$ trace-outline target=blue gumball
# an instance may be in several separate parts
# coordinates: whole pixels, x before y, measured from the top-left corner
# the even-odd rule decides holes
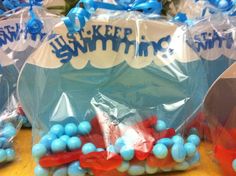
[[[187,156],[192,157],[190,156],[194,156],[194,153],[195,155],[197,148],[196,150],[196,146],[192,143],[187,143],[183,145],[185,146],[184,147],[186,151],[187,155]]]
[[[7,126],[4,126],[2,133],[3,136],[9,139],[15,136],[17,132],[15,127],[13,126],[9,126],[11,125]]]
[[[173,140],[172,140],[169,138],[163,138],[157,141],[158,145],[159,143],[163,144],[167,147],[171,147],[174,143]]]
[[[6,151],[7,159],[6,158],[7,162],[13,161],[15,159],[16,155],[15,151],[14,150],[9,148],[9,149],[4,150]]]
[[[133,159],[135,153],[134,148],[133,148],[129,146],[126,145],[122,147],[120,151],[120,154],[125,161],[128,161]]]
[[[86,170],[85,170],[80,167],[80,163],[79,162],[75,162],[71,164],[68,166],[68,175],[71,176],[85,176],[86,174]]]
[[[143,175],[145,172],[145,168],[143,166],[139,165],[134,165],[130,166],[130,168],[128,170],[129,175],[133,176],[138,175]]]
[[[189,163],[185,161],[181,163],[178,163],[174,168],[175,170],[180,171],[184,171],[188,169],[189,169]]]
[[[71,136],[75,136],[78,135],[78,128],[77,127],[74,123],[70,123],[66,125],[65,128],[65,134],[71,137]]]
[[[123,163],[116,169],[120,172],[126,172],[129,168],[130,165],[129,162],[125,161],[121,162]]]
[[[58,137],[62,137],[60,136],[64,135],[65,131],[63,126],[59,124],[56,124],[52,126],[50,130],[50,133],[52,133],[56,135]]]
[[[47,150],[50,150],[51,149],[51,145],[53,141],[57,139],[57,136],[53,134],[48,134],[44,136],[43,136],[41,140],[40,139],[40,143],[46,146]]]
[[[37,166],[36,166],[34,170],[35,176],[49,176],[49,171],[47,169],[43,168],[39,165]]]
[[[95,151],[99,152],[106,151],[102,148],[97,148],[97,150]]]
[[[51,149],[53,153],[61,152],[66,150],[66,143],[60,139],[57,139],[53,141],[51,145]]]
[[[173,143],[177,143],[184,144],[184,140],[183,137],[180,136],[180,135],[176,135],[172,137],[172,139]]]
[[[172,147],[171,150],[172,157],[174,160],[175,161],[178,163],[180,163],[184,161],[187,153],[186,152],[186,151],[183,144],[179,143],[175,143]]]
[[[46,149],[45,145],[39,143],[39,144],[34,145],[32,149],[32,156],[36,158],[40,158],[46,154],[47,152],[47,147]]]
[[[80,141],[79,137],[71,137],[67,142],[67,147],[71,150],[75,150],[80,148],[82,144],[81,139]]]
[[[90,133],[92,129],[92,128],[91,124],[87,121],[85,121],[81,122],[78,126],[78,128],[79,134],[84,135],[86,135]]]
[[[194,156],[187,159],[187,163],[188,162],[190,166],[193,166],[199,163],[200,159],[200,155],[199,152],[196,152]]]
[[[156,131],[159,132],[160,132],[167,129],[166,123],[164,121],[160,120],[158,120],[156,125],[155,126]]]
[[[63,167],[59,168],[54,171],[52,176],[67,176],[68,171],[67,168],[68,167]]]
[[[199,136],[198,136],[194,134],[190,135],[187,139],[187,142],[193,143],[195,146],[199,146],[200,142],[200,140]]]
[[[0,163],[5,162],[7,159],[7,154],[5,150],[4,149],[0,149]]]
[[[111,145],[109,145],[106,150],[111,153],[116,153],[116,151],[115,146]]]
[[[235,172],[236,172],[236,159],[234,159],[232,163],[232,167]]]
[[[125,144],[125,142],[123,138],[118,138],[115,143],[115,149],[117,153],[119,153],[121,149]]]
[[[96,152],[96,146],[94,144],[90,143],[85,143],[87,144],[84,144],[82,148],[82,152],[83,154],[87,154],[92,152]]]
[[[153,147],[153,151],[152,151],[156,158],[160,159],[164,159],[168,154],[168,150],[166,146],[163,144],[157,144]]]
[[[70,138],[69,136],[65,135],[61,136],[60,139],[64,141],[66,144]]]
[[[5,137],[0,137],[1,144],[2,144],[1,148],[6,149],[6,148],[10,148],[12,146],[12,142],[10,141],[8,141],[10,140]]]
[[[149,174],[154,174],[158,172],[158,168],[156,167],[152,167],[147,164],[145,166],[146,173]]]

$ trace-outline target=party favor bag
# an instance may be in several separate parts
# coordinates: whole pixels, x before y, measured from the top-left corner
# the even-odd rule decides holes
[[[39,163],[35,170],[35,175],[55,175],[61,173],[65,175],[84,175],[91,172],[96,176],[117,175],[142,175],[163,172],[187,170],[199,163],[200,157],[197,149],[200,143],[199,137],[195,133],[185,136],[185,124],[197,115],[207,88],[207,83],[202,62],[186,42],[187,27],[170,22],[158,15],[139,12],[133,7],[129,12],[125,11],[99,10],[88,20],[82,21],[82,15],[90,13],[92,8],[87,9],[91,4],[84,3],[85,10],[78,6],[69,13],[70,17],[65,19],[66,27],[63,21],[55,27],[52,33],[48,38],[29,58],[23,68],[18,83],[18,91],[21,102],[27,116],[31,119],[35,144],[32,150],[33,156]],[[80,19],[80,31],[74,34],[69,33],[68,30],[78,29],[71,19]],[[120,8],[126,5],[116,5]],[[107,7],[105,3],[100,3]]]

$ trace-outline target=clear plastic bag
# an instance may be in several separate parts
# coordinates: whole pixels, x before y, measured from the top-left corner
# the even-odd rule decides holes
[[[2,16],[0,22],[0,63],[1,67],[0,78],[0,143],[0,165],[13,161],[16,157],[16,153],[13,147],[14,138],[21,126],[27,127],[31,126],[22,109],[20,106],[19,100],[16,92],[16,87],[19,73],[24,63],[28,57],[39,45],[43,40],[43,39],[50,30],[52,26],[59,21],[59,18],[46,13],[42,8],[34,8],[34,10],[37,15],[44,24],[44,28],[42,29],[42,33],[34,36],[27,32],[27,23],[31,17],[29,14],[29,8],[26,8],[19,10],[13,14],[8,12],[7,16]]]
[[[40,164],[35,168],[35,175],[42,173],[46,175],[62,173],[66,175],[92,173],[96,175],[140,175],[179,170],[185,170],[199,163],[200,156],[197,150],[200,140],[197,135],[184,136],[186,123],[197,115],[207,88],[207,83],[202,62],[199,58],[186,43],[187,28],[168,21],[156,15],[144,15],[138,12],[122,12],[98,11],[87,23],[82,31],[75,34],[69,34],[63,22],[57,25],[46,41],[30,56],[21,73],[18,83],[18,93],[23,107],[33,126],[34,146],[32,150],[33,155]]]
[[[192,122],[191,127],[196,126],[205,138],[213,143],[214,147],[214,155],[223,169],[225,175],[230,176],[236,175],[236,168],[234,159],[236,159],[235,151],[235,134],[234,130],[235,126],[235,114],[234,109],[236,104],[235,99],[235,62],[236,58],[235,51],[235,16],[228,16],[228,14],[216,13],[200,21],[190,28],[190,32],[193,40],[189,42],[189,43],[200,56],[204,63],[207,76],[209,89],[204,101],[203,108],[204,113],[193,123]]]
[[[0,48],[2,55],[6,55],[11,62],[17,69],[17,76],[26,60],[29,56],[40,44],[54,25],[61,19],[58,16],[52,15],[44,10],[43,8],[39,7],[33,7],[35,15],[40,19],[43,24],[43,30],[38,34],[30,34],[27,30],[27,23],[31,18],[28,7],[15,12],[14,14],[8,13],[7,17],[2,16],[2,18],[0,21]],[[29,127],[31,126],[23,111],[18,102],[18,98],[16,96],[16,87],[14,87],[14,98],[18,105],[17,109],[19,121],[22,121],[24,127]],[[17,79],[15,79],[14,85],[16,85]],[[13,109],[16,107],[12,107]]]
[[[17,101],[15,97],[16,97],[16,82],[18,77],[18,73],[17,69],[10,59],[0,50],[0,57],[1,55],[0,64],[0,166],[6,163],[10,162],[14,160],[16,156],[15,151],[13,145],[13,140],[14,138],[21,126],[21,121],[17,119],[18,114],[17,113],[18,102]]]

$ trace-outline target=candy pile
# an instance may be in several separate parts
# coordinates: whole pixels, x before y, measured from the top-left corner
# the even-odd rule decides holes
[[[15,135],[16,135],[17,131],[15,127],[12,123],[8,122],[0,122],[0,164],[13,161],[15,158],[15,152],[13,148],[12,147],[12,140]]]
[[[199,162],[200,158],[197,148],[200,143],[200,139],[196,134],[191,134],[186,141],[179,135],[175,133],[175,130],[167,127],[166,123],[154,116],[146,119],[131,126],[114,125],[108,121],[105,122],[103,118],[94,117],[91,122],[85,121],[78,124],[70,123],[63,126],[59,124],[53,125],[48,133],[42,137],[40,142],[32,147],[32,155],[39,164],[35,169],[35,176],[84,176],[87,174],[92,174],[96,176],[119,176],[134,175],[153,174],[159,172],[166,172],[174,170],[186,170]]]
[[[18,117],[17,115],[17,120],[23,124],[21,125],[25,128],[31,128],[32,127],[31,124],[25,114],[22,108],[22,107],[19,106],[17,109],[17,111]]]

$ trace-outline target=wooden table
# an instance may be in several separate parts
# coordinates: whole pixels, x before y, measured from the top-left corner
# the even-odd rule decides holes
[[[16,147],[18,156],[17,161],[14,162],[1,167],[0,172],[0,176],[34,176],[33,170],[35,165],[33,160],[31,156],[31,131],[29,130],[21,130],[21,131],[17,137],[15,143],[16,141]],[[186,172],[170,173],[162,174],[158,174],[158,176],[224,176],[221,172],[221,171],[215,162],[213,162],[212,155],[209,151],[210,147],[211,149],[211,144],[203,143],[200,148],[200,151],[202,156],[201,163],[198,167]]]

